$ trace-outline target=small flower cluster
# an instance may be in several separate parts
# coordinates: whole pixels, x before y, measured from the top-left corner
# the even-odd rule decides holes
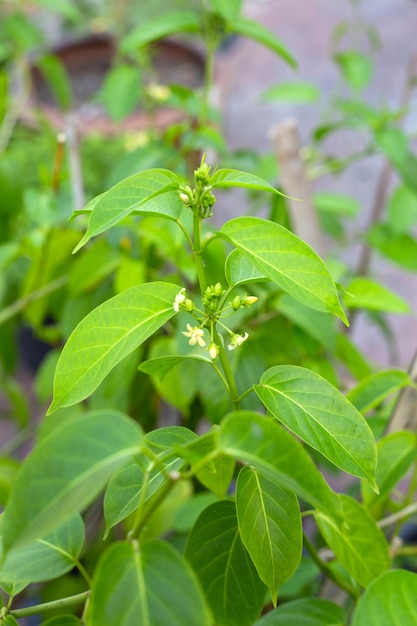
[[[195,170],[194,175],[196,186],[193,191],[189,186],[180,187],[179,196],[182,202],[188,207],[192,209],[198,208],[200,217],[207,218],[212,216],[212,208],[216,200],[216,198],[211,191],[212,187],[211,184],[210,167],[203,161],[198,169]]]
[[[248,338],[248,333],[236,334],[219,321],[220,314],[218,310],[220,299],[224,292],[222,285],[219,282],[214,285],[207,287],[203,296],[203,303],[205,307],[205,312],[195,309],[194,303],[186,295],[186,289],[183,287],[175,297],[173,305],[174,312],[185,311],[193,314],[199,324],[197,327],[187,323],[187,330],[181,333],[189,339],[189,344],[192,346],[207,347],[207,343],[204,337],[205,332],[203,327],[211,325],[211,340],[207,349],[212,359],[215,360],[219,354],[219,347],[216,343],[213,338],[215,323],[219,324],[230,334],[230,343],[227,349],[231,351],[241,346]],[[231,308],[236,311],[241,307],[246,307],[254,304],[258,299],[254,296],[236,296],[227,308]],[[201,319],[197,314],[201,314]]]

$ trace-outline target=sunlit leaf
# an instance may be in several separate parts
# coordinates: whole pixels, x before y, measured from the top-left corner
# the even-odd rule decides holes
[[[346,291],[344,299],[346,307],[351,308],[362,308],[377,311],[396,313],[409,313],[411,309],[409,304],[401,297],[389,289],[377,282],[366,277],[355,277],[346,287]]]

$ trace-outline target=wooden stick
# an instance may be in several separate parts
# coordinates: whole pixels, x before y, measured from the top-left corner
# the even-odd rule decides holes
[[[294,232],[298,236],[311,246],[319,254],[324,254],[324,243],[312,197],[312,191],[307,177],[306,170],[301,154],[301,146],[297,122],[293,119],[288,119],[272,129],[270,135],[280,168],[283,188],[285,193],[295,199],[288,199],[290,217]]]
[[[409,430],[413,432],[417,432],[417,390],[413,387],[405,387],[401,392],[395,406],[389,421],[386,432],[387,434],[402,430]],[[417,351],[412,360],[409,370],[408,369],[410,377],[414,382],[417,382]]]

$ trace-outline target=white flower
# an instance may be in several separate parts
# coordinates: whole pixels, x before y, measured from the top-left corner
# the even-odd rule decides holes
[[[217,345],[213,342],[209,345],[208,352],[209,350],[209,354],[212,360],[214,360],[217,358],[218,354],[218,349]]]
[[[243,334],[233,334],[231,338],[231,342],[228,346],[228,350],[233,350],[240,346],[247,340],[249,336],[247,332]]]
[[[181,333],[185,336],[189,338],[189,343],[192,347],[198,344],[201,347],[205,347],[206,343],[204,339],[204,332],[202,328],[197,327],[193,327],[189,324],[187,324],[187,328],[188,332],[184,331]]]
[[[185,292],[186,292],[185,288],[182,288],[179,293],[175,296],[175,299],[173,304],[173,308],[175,312],[179,312],[181,307],[181,304],[185,302],[186,298]]]

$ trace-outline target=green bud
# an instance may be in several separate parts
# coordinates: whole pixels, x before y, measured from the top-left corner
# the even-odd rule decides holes
[[[238,295],[233,299],[232,303],[231,303],[234,310],[238,310],[241,306],[242,304],[242,300],[240,296]]]
[[[214,287],[214,295],[217,297],[221,297],[223,290],[222,286],[220,282],[217,282],[215,286]]]

